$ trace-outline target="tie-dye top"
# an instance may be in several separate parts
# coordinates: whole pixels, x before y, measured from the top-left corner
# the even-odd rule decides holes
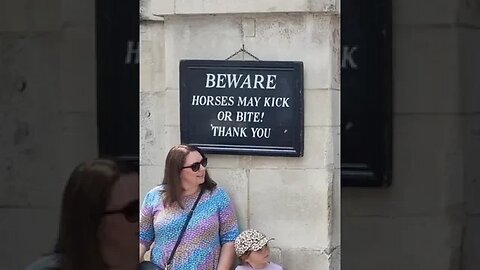
[[[176,251],[170,267],[174,270],[216,270],[218,265],[221,246],[228,242],[233,242],[239,233],[238,225],[234,207],[227,193],[221,188],[217,187],[212,191],[205,191],[197,205],[180,244]],[[163,202],[164,194],[162,186],[158,186],[147,193],[140,214],[140,243],[147,247],[153,243],[151,254],[151,261],[164,268],[177,240],[189,212],[198,196],[198,192],[184,198],[184,210],[176,204],[164,209]]]

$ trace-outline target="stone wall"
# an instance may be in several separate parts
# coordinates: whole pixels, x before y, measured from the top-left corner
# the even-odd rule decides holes
[[[338,2],[322,1],[271,1],[251,2],[225,1],[216,7],[213,1],[199,1],[194,3],[186,1],[142,1],[141,42],[141,196],[162,180],[164,157],[172,145],[180,143],[179,92],[179,60],[184,59],[225,59],[244,45],[246,50],[263,60],[304,61],[305,143],[304,157],[298,158],[222,155],[209,155],[209,169],[217,182],[228,191],[235,203],[241,229],[256,228],[275,238],[272,244],[274,261],[283,265],[285,269],[339,269],[340,222],[339,171],[340,108],[339,61],[339,26]],[[239,55],[236,59],[252,59],[247,55]]]
[[[59,204],[65,182],[74,165],[85,159],[94,157],[97,153],[96,139],[95,42],[95,1],[50,0],[46,1],[22,0],[0,3],[0,119],[1,124],[0,133],[0,217],[0,234],[2,238],[0,248],[0,269],[22,269],[29,263],[41,255],[51,251],[57,234]]]

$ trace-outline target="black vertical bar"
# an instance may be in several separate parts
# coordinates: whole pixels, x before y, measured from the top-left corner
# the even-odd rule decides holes
[[[392,59],[391,55],[392,47],[392,24],[391,1],[366,0],[361,2],[350,0],[344,0],[341,6],[341,36],[342,58],[341,83],[341,132],[342,186],[387,186],[391,184],[392,166]]]
[[[132,0],[117,1],[113,0],[96,0],[96,45],[97,67],[97,116],[99,156],[131,156],[138,157],[139,153],[139,65],[138,61],[139,57],[135,53],[139,54],[139,2]]]

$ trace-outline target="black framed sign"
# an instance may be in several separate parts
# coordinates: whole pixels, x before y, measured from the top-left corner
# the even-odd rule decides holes
[[[123,156],[138,160],[139,154],[139,136],[140,132],[139,121],[139,51],[138,47],[139,41],[139,8],[138,1],[130,0],[125,1],[105,0],[96,2],[96,50],[97,60],[96,65],[97,101],[98,148],[100,157]]]
[[[304,117],[303,104],[303,62],[273,61],[233,61],[211,60],[181,60],[180,65],[180,120],[181,142],[196,145],[208,153],[280,156],[303,156]]]
[[[391,31],[392,27],[391,0],[385,1],[368,0],[363,1],[344,0],[341,7],[341,45],[342,49],[341,90],[341,171],[342,186],[387,186],[391,183],[392,145],[392,70],[391,51],[392,46]]]

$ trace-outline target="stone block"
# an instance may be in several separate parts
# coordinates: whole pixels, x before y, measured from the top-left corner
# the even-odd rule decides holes
[[[392,19],[394,25],[427,25],[450,24],[456,23],[457,19],[458,1],[440,0],[441,1],[431,0],[419,2],[412,0],[402,1],[392,1]]]
[[[331,78],[331,83],[330,87],[334,90],[341,90],[341,53],[342,55],[341,48],[341,35],[340,16],[332,16],[330,22],[331,36],[330,40],[331,60],[331,66],[329,78]]]
[[[2,1],[0,4],[0,32],[21,32],[25,31],[30,30],[30,23],[29,16],[30,18],[31,9],[29,9],[29,3],[32,1],[26,0],[20,0],[18,1]]]
[[[31,15],[32,26],[31,26],[34,31],[57,31],[61,29],[62,23],[62,15],[61,11],[62,5],[62,0],[45,0],[43,1],[32,1],[30,2],[32,14]]]
[[[340,126],[340,92],[335,90],[304,90],[304,116],[305,114],[304,125],[307,126]]]
[[[163,156],[165,149],[164,141],[165,135],[164,125],[165,123],[165,107],[162,106],[164,99],[164,92],[158,92],[154,93],[148,92],[141,92],[140,95],[140,163],[143,165],[147,165],[162,164],[163,166],[165,156]]]
[[[140,8],[139,6],[140,12],[140,20],[145,21],[149,20],[154,21],[163,21],[163,17],[152,14],[153,9],[152,8],[152,4],[154,5],[164,5],[164,7],[155,7],[155,9],[159,9],[159,8],[167,10],[171,10],[170,9],[169,5],[173,4],[173,2],[167,1],[153,1],[153,4],[151,0],[140,0]],[[171,9],[173,13],[173,5],[171,8]]]
[[[342,247],[338,246],[328,255],[329,265],[329,269],[332,270],[340,270],[341,268],[341,248]]]
[[[213,168],[228,169],[234,169],[248,167],[250,163],[251,159],[251,156],[235,155],[227,155],[213,154],[209,154],[208,157],[209,161],[209,165],[208,166]]]
[[[22,207],[29,204],[29,199],[28,194],[27,185],[23,179],[19,179],[16,172],[22,169],[15,167],[16,163],[14,160],[16,158],[9,156],[5,155],[4,157],[2,154],[2,165],[0,168],[0,172],[2,176],[2,181],[0,181],[0,204],[4,208],[9,206],[12,207]]]
[[[179,90],[177,89],[168,89],[165,93],[164,108],[165,106],[165,124],[168,125],[180,125],[180,103]]]
[[[60,93],[58,89],[59,83],[59,63],[58,52],[60,48],[60,41],[57,34],[45,33],[44,34],[32,36],[25,36],[21,34],[13,34],[5,35],[0,38],[0,52],[2,55],[0,62],[0,78],[4,86],[0,94],[0,107],[10,107],[13,103],[20,114],[35,108],[37,113],[54,112],[58,109],[58,97]]]
[[[333,162],[334,160],[333,166],[336,170],[337,169],[341,168],[341,127],[334,127],[332,128],[333,144]],[[330,163],[329,166],[331,166]]]
[[[250,227],[257,229],[276,239],[273,246],[280,247],[322,249],[329,245],[328,228],[329,224],[328,205],[328,184],[333,176],[328,170],[278,169],[251,169],[249,181],[249,213]]]
[[[168,17],[165,21],[165,64],[168,69],[165,74],[166,88],[171,89],[179,89],[179,62],[183,59],[201,59],[224,60],[235,52],[240,48],[242,43],[241,22],[241,18],[237,17],[217,16],[195,16],[191,17]]]
[[[139,196],[141,203],[144,200],[146,193],[152,189],[156,186],[162,183],[164,174],[164,168],[163,166],[151,165],[141,165],[140,168],[140,188],[139,192],[140,192]]]
[[[304,127],[304,157],[298,157],[287,158],[283,157],[271,157],[253,156],[251,160],[251,166],[255,168],[310,168],[308,169],[315,168],[321,169],[328,168],[334,168],[334,164],[336,158],[333,151],[334,144],[333,143],[333,136],[339,136],[333,127]]]
[[[390,269],[395,270],[414,269],[437,270],[444,270],[451,269],[453,254],[460,244],[460,238],[451,239],[451,232],[462,228],[450,226],[448,221],[441,217],[430,216],[402,217],[378,217],[373,216],[353,218],[342,216],[342,268],[347,269],[370,270]]]
[[[61,133],[59,137],[62,138],[57,142],[64,147],[60,150],[64,157],[71,155],[75,164],[80,163],[77,161],[84,161],[98,156],[97,141],[97,121],[96,115],[93,111],[92,113],[68,113],[62,114],[60,121],[61,121]],[[72,156],[71,153],[76,153]]]
[[[270,258],[271,262],[273,262],[277,264],[282,266],[283,264],[282,251],[280,248],[274,247],[270,247]],[[272,242],[268,245],[271,246],[271,243],[274,243]]]
[[[150,92],[165,91],[165,50],[164,27],[163,21],[159,22],[144,23],[140,25],[140,91],[145,92]]]
[[[157,61],[162,63],[162,59],[157,59],[152,56],[153,46],[151,40],[147,40],[143,39],[144,35],[141,35],[142,39],[140,42],[140,65],[139,69],[140,73],[140,92],[149,92],[153,91],[154,87],[155,87],[153,82],[156,76],[161,76],[161,74],[156,74],[153,70],[153,66]]]
[[[477,195],[480,194],[480,172],[478,169],[478,164],[480,149],[480,116],[476,115],[466,117],[467,128],[466,126],[465,151],[464,163],[465,165],[465,177],[466,181],[465,186],[466,212],[470,214],[480,214],[480,196]]]
[[[62,0],[61,3],[62,20],[65,25],[71,27],[87,27],[93,30],[95,26],[95,14],[96,16],[95,9],[96,1],[94,0],[79,1],[69,0]],[[94,33],[94,31],[91,32]]]
[[[313,270],[311,269],[320,270],[329,270],[329,265],[328,258],[322,251],[309,249],[292,249],[282,249],[282,253],[284,264],[282,265],[284,270]],[[292,234],[292,237],[295,237],[295,234]]]
[[[443,214],[449,206],[460,203],[463,199],[461,176],[462,168],[460,156],[461,132],[462,117],[454,115],[450,116],[438,115],[397,115],[394,119],[393,138],[397,138],[393,141],[393,177],[392,186],[385,189],[374,189],[342,188],[342,214],[361,216],[383,216],[388,217],[434,215]]]
[[[332,71],[332,58],[331,47],[333,31],[339,31],[331,28],[331,21],[339,18],[319,15],[282,14],[277,16],[267,15],[253,17],[255,21],[255,37],[242,37],[242,21],[241,17],[210,16],[182,18],[181,19],[175,17],[169,18],[165,21],[166,29],[166,67],[178,67],[180,59],[225,59],[240,48],[242,43],[245,44],[245,49],[263,60],[304,61],[304,88],[309,89],[328,89],[333,85],[334,75],[338,76],[338,69]],[[178,88],[179,81],[178,72],[166,72],[166,88]],[[284,55],[284,51],[290,51],[288,55]],[[188,44],[197,44],[192,47]],[[216,46],[222,44],[221,48]]]
[[[10,167],[6,164],[10,163],[6,160],[9,158],[10,154],[14,152],[14,147],[12,143],[12,139],[15,133],[15,121],[12,119],[15,115],[10,112],[6,110],[5,111],[1,110],[0,113],[0,122],[3,123],[2,128],[2,132],[0,132],[0,145],[4,145],[3,151],[0,152],[0,158],[5,159],[4,166],[0,166],[4,169]],[[6,174],[1,174],[4,175]]]
[[[2,269],[22,269],[42,256],[49,253],[53,250],[58,233],[57,233],[59,214],[58,212],[47,208],[19,208],[15,209],[2,209],[0,213],[2,217],[0,220],[0,232],[2,236],[2,245],[0,245],[0,265]],[[17,247],[19,243],[29,243],[22,246],[21,255],[21,259],[19,259],[19,250],[11,248]],[[34,223],[34,229],[31,228]]]
[[[27,196],[23,197],[23,204],[37,208],[41,208],[48,207],[54,210],[60,211],[60,209],[63,193],[66,184],[71,173],[78,164],[83,161],[79,158],[67,157],[62,161],[58,160],[63,157],[51,156],[51,153],[43,152],[42,155],[43,161],[37,160],[26,163],[24,159],[16,164],[29,164],[27,169],[25,165],[21,166],[24,168],[16,168],[22,170],[17,176],[16,181],[22,183],[24,186],[23,190]],[[39,174],[43,180],[41,185],[38,184]]]
[[[247,0],[240,2],[232,0],[226,0],[219,4],[218,1],[212,0],[202,0],[193,2],[185,0],[152,0],[152,13],[156,15],[190,14],[211,14],[234,13],[267,13],[290,12],[315,12],[336,13],[340,13],[339,4],[340,1],[330,0],[313,0],[291,1],[285,1],[265,0],[259,1],[251,0]]]
[[[464,110],[469,113],[477,113],[480,107],[480,81],[478,78],[478,70],[480,70],[480,54],[478,50],[480,46],[480,29],[476,28],[471,28],[465,29],[458,29],[459,57],[459,84],[457,90],[459,96],[464,98]]]
[[[480,257],[478,256],[478,252],[480,249],[480,217],[476,216],[472,216],[468,219],[466,229],[465,238],[465,243],[463,247],[464,253],[463,252],[464,258],[464,262],[465,270],[474,270],[480,268]]]
[[[95,33],[84,29],[67,29],[62,32],[62,37],[60,47],[60,68],[59,72],[60,82],[60,97],[56,100],[61,102],[61,111],[76,112],[96,112],[96,72],[95,43]]]
[[[336,14],[340,14],[341,10],[340,8],[341,2],[342,1],[334,0],[326,0],[328,1],[322,0],[307,0],[307,5],[311,6],[310,7],[309,10],[313,12],[317,11],[319,12]]]
[[[470,27],[478,29],[480,25],[480,1],[478,0],[466,0],[462,1],[458,1],[457,4],[457,22],[464,27]]]
[[[156,15],[157,16],[162,15],[175,14],[175,0],[170,0],[164,1],[166,0],[150,0],[150,11],[146,10],[144,12],[148,14]]]
[[[250,52],[262,60],[303,61],[304,67],[304,89],[329,89],[332,85],[333,73],[338,73],[338,69],[334,72],[332,69],[332,56],[333,52],[331,52],[332,34],[335,29],[331,29],[331,21],[335,17],[318,14],[278,14],[274,15],[258,15],[254,17],[256,22],[256,33],[255,37],[244,37],[245,48]]]
[[[394,33],[393,40],[394,44],[393,51],[393,89],[393,108],[395,112],[402,113],[454,113],[462,111],[462,96],[459,92],[459,76],[455,71],[459,69],[458,46],[458,31],[454,28],[416,28],[399,26]]]
[[[62,114],[60,119],[61,123],[61,135],[65,140],[65,144],[77,149],[73,151],[70,153],[78,153],[80,157],[87,159],[96,156],[97,150],[97,138],[96,115],[93,111],[88,113],[66,113]],[[67,154],[69,150],[74,150],[72,149],[63,149]],[[79,142],[84,142],[85,144]]]
[[[330,217],[329,230],[329,243],[331,249],[336,249],[335,253],[340,253],[341,237],[341,204],[342,200],[341,195],[341,169],[335,169],[331,185],[331,193],[328,198],[329,202],[328,209]]]
[[[46,137],[58,130],[48,126],[40,128],[31,122],[26,122],[21,124],[22,128],[25,128],[25,137],[21,144],[14,145],[13,151],[9,152],[3,160],[4,161],[1,172],[3,177],[0,183],[0,195],[0,204],[14,206],[19,208],[32,206],[39,207],[46,207],[54,205],[58,205],[63,189],[63,184],[68,178],[58,172],[65,170],[63,164],[59,162],[61,157],[52,149],[52,145],[58,146],[58,136],[51,138]],[[38,183],[41,178],[41,184]]]
[[[178,126],[166,126],[164,127],[165,133],[165,138],[164,145],[165,145],[163,157],[167,157],[166,156],[171,147],[175,145],[180,144],[180,127]]]
[[[9,203],[20,206],[51,207],[59,204],[65,183],[74,167],[80,162],[97,156],[96,114],[68,114],[52,113],[30,108],[26,108],[14,117],[22,120],[13,123],[13,131],[10,135],[14,141],[14,145],[7,155],[6,164],[11,160],[10,166],[5,177],[5,184],[9,183],[8,192]]]

